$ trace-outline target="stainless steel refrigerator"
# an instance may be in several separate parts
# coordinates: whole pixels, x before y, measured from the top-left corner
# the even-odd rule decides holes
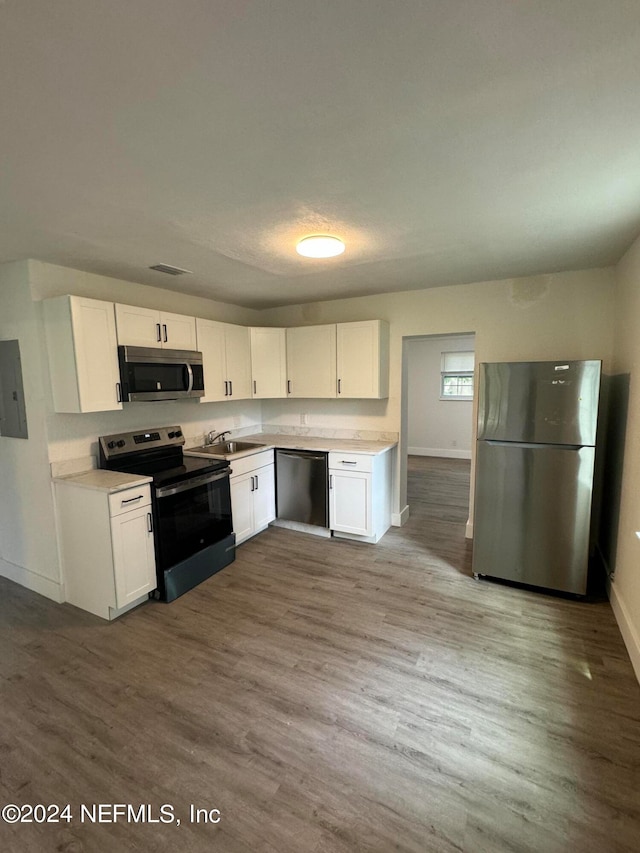
[[[491,363],[480,364],[473,542],[473,573],[581,595],[586,593],[590,547],[596,436],[601,375],[601,361],[590,361]]]

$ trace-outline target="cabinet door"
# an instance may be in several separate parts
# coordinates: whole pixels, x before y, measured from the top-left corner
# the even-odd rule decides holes
[[[122,607],[156,588],[157,584],[156,577],[151,507],[147,505],[111,518],[111,528],[117,608]]]
[[[118,344],[123,345],[160,348],[162,346],[161,335],[160,313],[155,310],[134,306],[115,304]]]
[[[275,519],[275,467],[273,464],[253,471],[254,483],[253,499],[254,505],[254,530],[259,530],[265,527]]]
[[[203,358],[204,386],[205,393],[200,402],[210,402],[228,399],[228,384],[225,373],[225,336],[224,332],[225,324],[213,321],[196,318],[197,344],[197,349],[202,352]]]
[[[113,307],[112,303],[69,296],[71,309],[78,389],[79,412],[87,412],[113,410],[122,408],[119,392],[119,370],[117,356],[117,346]]]
[[[55,412],[89,412],[121,409],[115,320],[113,303],[73,296],[63,296],[44,300],[43,307],[48,360],[54,408]]]
[[[225,341],[226,379],[229,383],[229,399],[245,399],[251,397],[251,364],[249,328],[230,324],[225,324]]]
[[[329,469],[329,494],[330,528],[337,531],[366,536],[373,536],[372,511],[372,487],[371,474],[354,471],[346,471]]]
[[[337,391],[339,397],[358,398],[380,398],[388,394],[386,377],[388,373],[387,345],[388,339],[388,324],[377,320],[337,324],[337,376],[338,382]]]
[[[256,398],[283,398],[287,396],[286,333],[284,328],[254,328],[250,330],[252,381],[252,395]]]
[[[183,315],[164,312],[161,312],[160,317],[162,346],[166,348],[181,350],[196,350],[196,329],[195,318]]]
[[[336,326],[332,324],[287,329],[286,338],[287,353],[288,397],[325,398],[336,397]]]
[[[253,512],[253,487],[254,482],[252,474],[247,473],[230,479],[233,530],[236,535],[236,545],[250,537],[254,533]]]

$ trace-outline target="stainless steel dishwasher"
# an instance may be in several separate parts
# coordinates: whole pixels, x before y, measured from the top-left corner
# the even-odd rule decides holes
[[[277,518],[328,528],[328,454],[311,451],[278,449],[276,453],[276,484]]]

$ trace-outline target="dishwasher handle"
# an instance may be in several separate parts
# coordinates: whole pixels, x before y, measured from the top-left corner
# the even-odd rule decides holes
[[[294,452],[287,452],[279,449],[278,453],[279,455],[297,459],[306,459],[320,461],[324,461],[327,455],[310,455],[308,451]]]

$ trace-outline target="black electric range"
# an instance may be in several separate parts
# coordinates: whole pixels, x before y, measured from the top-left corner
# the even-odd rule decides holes
[[[104,436],[99,438],[100,468],[144,475],[152,477],[152,501],[158,586],[156,597],[166,601],[171,601],[235,560],[235,536],[232,531],[231,505],[229,479],[230,469],[228,461],[184,456],[182,450],[185,440],[180,426],[173,426]]]

